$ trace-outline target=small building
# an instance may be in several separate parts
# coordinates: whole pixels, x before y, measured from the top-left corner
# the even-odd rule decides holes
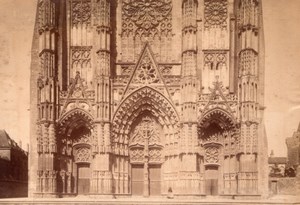
[[[16,142],[9,137],[5,130],[0,130],[0,171],[1,169],[0,176],[0,198],[21,197],[26,197],[28,190],[28,152],[24,151]]]
[[[287,167],[289,168],[293,168],[295,171],[297,168],[297,167],[300,163],[300,122],[297,131],[294,132],[293,136],[286,139],[287,150],[288,154]]]
[[[287,158],[285,157],[276,157],[275,158],[274,153],[272,149],[269,159],[268,157],[269,172],[269,176],[272,177],[284,177],[285,175],[285,171],[287,162]]]

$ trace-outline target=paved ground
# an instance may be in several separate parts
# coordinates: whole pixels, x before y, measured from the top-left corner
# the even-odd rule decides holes
[[[268,199],[256,200],[242,200],[224,199],[216,198],[194,199],[181,199],[151,198],[127,198],[119,199],[105,198],[97,199],[88,197],[84,197],[80,196],[82,197],[68,198],[44,199],[22,198],[0,199],[0,204],[17,205],[17,204],[28,205],[34,204],[52,205],[61,204],[84,205],[92,204],[107,205],[168,205],[194,205],[198,204],[215,205],[228,205],[232,204],[245,205],[250,205],[261,204],[259,205],[268,204],[274,204],[278,205],[285,204],[296,204],[300,205],[300,197],[292,196],[275,196]]]

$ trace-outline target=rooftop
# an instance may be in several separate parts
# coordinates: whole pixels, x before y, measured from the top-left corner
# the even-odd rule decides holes
[[[268,159],[268,163],[271,164],[286,164],[287,162],[287,157],[269,157]]]

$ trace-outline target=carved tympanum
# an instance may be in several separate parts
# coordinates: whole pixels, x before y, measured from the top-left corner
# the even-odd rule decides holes
[[[149,117],[144,117],[141,121],[139,125],[137,125],[130,140],[130,145],[145,145],[146,143],[149,145],[160,144],[160,140],[158,126],[155,122],[154,120]]]
[[[132,162],[140,162],[144,161],[145,157],[148,158],[150,162],[160,162],[161,158],[161,148],[160,143],[161,145],[159,134],[159,130],[158,126],[155,121],[151,118],[147,116],[147,117],[142,118],[141,122],[135,127],[134,131],[130,140],[130,157]]]

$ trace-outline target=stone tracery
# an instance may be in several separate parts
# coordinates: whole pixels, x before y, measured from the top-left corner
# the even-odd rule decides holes
[[[90,162],[90,149],[86,147],[81,147],[77,149],[76,148],[75,155],[75,161],[78,162]]]
[[[38,32],[41,50],[38,54],[39,68],[42,74],[37,80],[38,103],[37,150],[39,157],[38,166],[46,164],[54,170],[43,169],[37,170],[39,186],[38,191],[42,195],[55,193],[55,183],[60,182],[58,194],[70,194],[72,185],[76,195],[76,186],[73,180],[76,169],[72,170],[68,167],[80,165],[85,170],[90,163],[91,169],[87,176],[90,177],[90,193],[103,194],[132,194],[131,185],[131,168],[143,168],[143,180],[150,183],[151,172],[161,166],[162,195],[171,187],[176,194],[206,194],[205,189],[209,184],[211,173],[218,177],[219,194],[237,194],[237,183],[240,191],[251,189],[256,194],[257,175],[263,176],[256,170],[249,170],[248,165],[257,169],[257,157],[261,152],[258,141],[260,136],[259,111],[249,111],[248,108],[255,110],[261,106],[258,97],[261,75],[257,42],[258,8],[258,0],[243,0],[234,5],[226,0],[185,0],[181,1],[169,0],[124,0],[120,1],[100,0],[74,0],[66,1],[40,0],[38,4]],[[60,44],[58,37],[66,37],[65,45],[52,48],[52,42]],[[154,51],[145,54],[140,52],[146,42]],[[250,47],[237,50],[244,45],[249,36],[252,40]],[[182,41],[179,51],[175,51],[173,44]],[[88,133],[75,134],[83,128]],[[254,90],[248,93],[247,83]],[[65,11],[61,6],[65,3]],[[61,175],[56,176],[57,170]],[[234,88],[237,83],[237,92]],[[149,126],[143,124],[147,121]]]
[[[115,147],[115,152],[120,152],[117,150],[118,144],[123,143],[127,144],[131,126],[136,118],[136,117],[140,115],[146,111],[150,113],[154,116],[161,125],[165,125],[173,127],[173,132],[177,132],[178,127],[178,118],[177,113],[173,106],[160,93],[149,87],[144,87],[129,95],[120,105],[115,114],[113,122],[113,140]]]
[[[151,83],[155,83],[158,79],[157,73],[154,67],[153,66],[151,59],[150,60],[149,56],[144,56],[141,63],[140,68],[136,71],[138,72],[137,77],[140,83],[147,84]]]
[[[205,0],[205,4],[204,2],[205,7],[204,11],[205,15],[205,26],[208,27],[221,26],[223,27],[227,25],[226,21],[227,17],[227,0]]]
[[[84,0],[73,0],[72,3],[72,25],[76,27],[80,25],[90,25],[91,23],[91,1],[89,0],[88,1]]]
[[[171,56],[168,54],[167,50],[171,48],[170,41],[172,37],[172,0],[149,0],[135,1],[127,0],[123,1],[122,12],[122,34],[123,38],[122,40],[123,60],[126,61],[132,62],[137,59],[144,43],[149,42],[154,45],[153,51],[155,54],[159,54],[161,61],[165,62],[170,59]]]
[[[152,29],[157,27],[162,20],[168,16],[172,9],[171,2],[170,0],[148,0],[136,1],[127,0],[123,1],[123,9],[124,15],[125,15],[132,20],[137,27],[140,28],[147,30]]]
[[[205,161],[206,163],[210,163],[214,164],[219,162],[219,151],[217,147],[208,147],[205,151]]]

